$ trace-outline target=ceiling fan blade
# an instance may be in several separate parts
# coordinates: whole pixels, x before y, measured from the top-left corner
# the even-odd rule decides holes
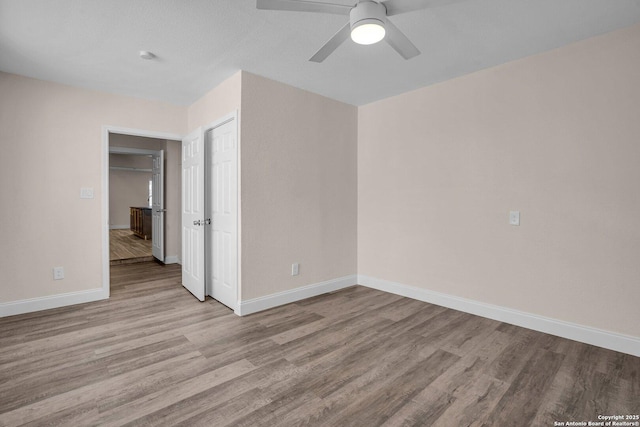
[[[303,12],[315,12],[335,14],[348,15],[353,6],[310,1],[288,0],[257,0],[257,9],[270,10],[296,11]]]
[[[384,40],[405,59],[410,59],[422,53],[417,48],[390,20],[386,19],[385,24],[385,28],[386,32]]]
[[[409,12],[451,4],[458,2],[463,0],[390,0],[382,2],[387,10],[387,16],[391,16]]]
[[[308,60],[310,61],[320,63],[325,59],[350,36],[350,23],[347,23],[323,46]]]

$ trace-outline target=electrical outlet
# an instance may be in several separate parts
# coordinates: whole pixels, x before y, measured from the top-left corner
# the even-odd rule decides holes
[[[56,280],[60,280],[64,279],[64,268],[62,267],[54,267],[53,270],[53,279]]]
[[[293,265],[292,263],[291,275],[294,276],[298,275],[299,273],[299,265],[298,263],[294,263]]]
[[[518,211],[510,211],[509,216],[509,224],[515,226],[519,226],[520,224],[520,212]]]

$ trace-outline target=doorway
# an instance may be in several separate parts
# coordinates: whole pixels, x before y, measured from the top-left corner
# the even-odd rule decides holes
[[[119,239],[118,245],[129,246],[128,251],[121,259],[126,259],[134,262],[161,259],[166,264],[181,263],[180,207],[181,189],[180,164],[181,136],[141,130],[104,126],[103,131],[102,215],[103,219],[102,237],[103,247],[103,288],[108,296],[110,283],[111,247],[114,239]],[[143,208],[149,211],[150,220],[148,230],[140,229],[137,236],[132,231],[132,208]],[[112,174],[120,174],[120,189],[128,185],[135,199],[113,201],[113,190],[117,190]],[[120,238],[124,234],[132,245],[126,245]],[[151,214],[151,210],[162,216],[160,221]],[[114,155],[120,156],[117,163],[112,159]],[[165,254],[157,255],[160,248]],[[158,176],[164,174],[164,180]]]
[[[164,182],[162,166],[165,149],[155,150],[114,146],[115,141],[122,143],[122,137],[113,137],[109,149],[109,214],[110,266],[151,261],[157,259],[164,262],[164,225],[155,219],[159,216],[162,221],[163,209]],[[162,145],[156,140],[149,141],[141,137],[129,137],[124,142],[135,146],[155,144]]]

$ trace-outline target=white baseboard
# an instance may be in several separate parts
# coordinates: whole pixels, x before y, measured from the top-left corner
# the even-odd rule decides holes
[[[4,303],[0,303],[0,317],[4,317],[50,309],[106,299],[109,297],[109,293],[101,288],[55,295],[22,300]]]
[[[110,230],[123,229],[130,229],[130,225],[110,225],[109,228]]]
[[[360,285],[430,303],[534,330],[636,356],[640,356],[640,338],[615,333],[516,310],[437,292],[363,275],[357,275],[357,283]]]
[[[181,263],[178,256],[166,256],[165,259],[164,263],[167,264],[181,264]]]
[[[247,315],[286,304],[298,301],[315,296],[356,285],[356,274],[347,276],[305,286],[269,295],[248,300],[240,301],[235,313],[241,316]]]

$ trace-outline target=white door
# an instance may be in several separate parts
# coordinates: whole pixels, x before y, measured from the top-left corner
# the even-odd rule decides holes
[[[152,155],[153,166],[152,167],[152,253],[155,258],[164,263],[165,252],[164,254],[164,218],[165,214],[164,195],[164,150],[160,150],[157,154]]]
[[[205,168],[204,157],[204,135],[201,127],[182,139],[182,283],[193,295],[201,301],[205,300],[205,278],[204,245],[204,175]]]
[[[237,292],[237,221],[238,211],[237,188],[237,160],[238,156],[237,137],[237,121],[233,118],[207,132],[207,151],[208,165],[207,180],[208,212],[211,222],[207,221],[207,246],[209,250],[207,257],[207,282],[208,292],[210,296],[232,309],[236,308],[238,299]]]

